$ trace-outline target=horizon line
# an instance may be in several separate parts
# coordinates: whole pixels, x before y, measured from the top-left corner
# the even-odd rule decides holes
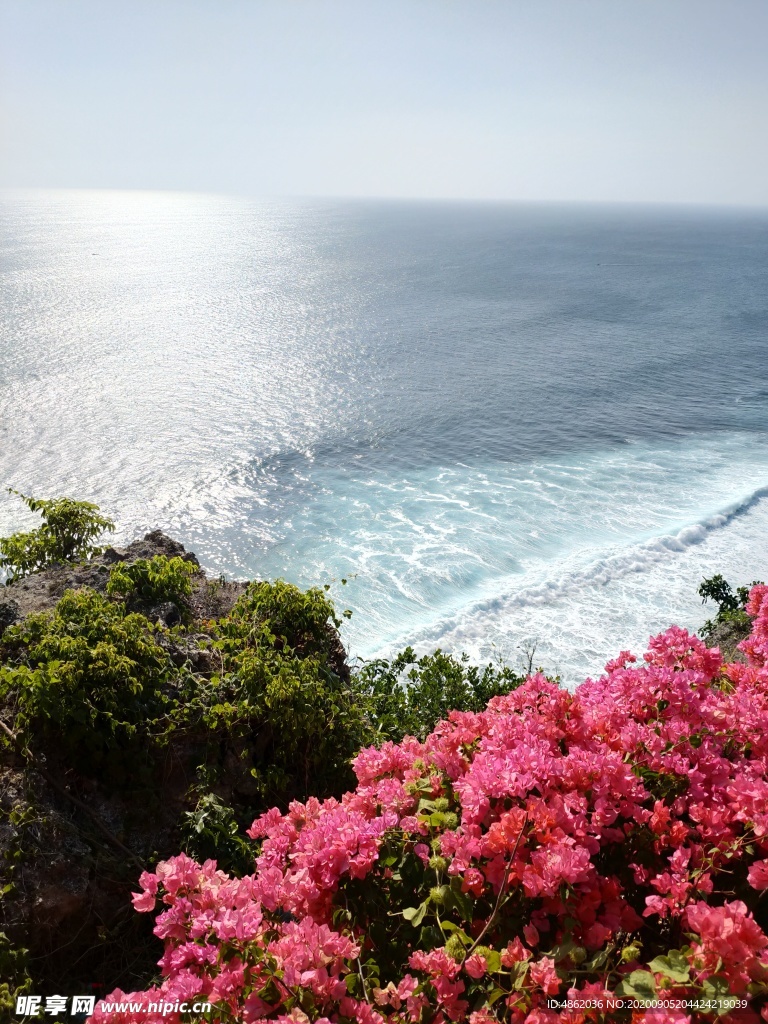
[[[351,202],[454,204],[552,206],[668,207],[719,209],[768,212],[768,202],[761,203],[736,200],[632,199],[558,198],[400,195],[321,193],[274,193],[250,194],[246,192],[189,188],[134,186],[45,185],[0,185],[0,193],[57,192],[148,194],[190,196],[260,202]]]

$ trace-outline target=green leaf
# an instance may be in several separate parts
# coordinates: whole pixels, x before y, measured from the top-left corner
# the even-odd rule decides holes
[[[501,998],[507,994],[504,989],[496,986],[491,991],[487,997],[484,1005],[492,1006]]]
[[[730,988],[728,980],[724,976],[718,975],[712,975],[704,981],[702,988],[703,998],[715,1000],[730,995]]]
[[[573,950],[577,948],[577,945],[571,937],[567,936],[563,941],[552,949],[547,955],[558,962],[568,957]]]
[[[459,913],[460,918],[464,921],[472,922],[472,901],[467,893],[463,893],[460,889],[456,888],[452,885],[451,890],[445,894],[445,909],[456,909]]]
[[[627,997],[642,1000],[653,1000],[656,996],[656,988],[654,976],[649,971],[635,970],[617,986],[616,993],[621,997]]]
[[[514,990],[519,991],[523,989],[526,985],[526,981],[529,967],[529,961],[518,961],[511,966],[510,971],[512,982],[512,986]]]
[[[490,952],[485,954],[485,957],[489,973],[495,973],[499,971],[501,967],[501,956],[499,952],[495,950],[491,950]]]
[[[427,908],[427,901],[425,901],[417,908],[410,907],[405,909],[402,913],[405,920],[410,921],[413,926],[416,927],[420,926],[423,921]]]
[[[670,950],[668,955],[657,957],[648,964],[649,969],[655,973],[660,973],[678,983],[684,983],[690,980],[690,965],[680,950]]]
[[[466,932],[453,922],[445,920],[447,921],[441,921],[441,928],[445,931],[454,935],[460,940],[463,945],[467,947],[472,944],[472,939]]]
[[[348,993],[353,996],[356,994],[359,983],[359,979],[357,975],[351,973],[346,975],[344,980]]]

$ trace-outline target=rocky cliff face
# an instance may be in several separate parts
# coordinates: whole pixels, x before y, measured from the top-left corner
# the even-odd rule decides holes
[[[248,807],[255,794],[251,769],[253,749],[262,741],[257,734],[230,739],[225,735],[184,736],[183,741],[170,742],[155,760],[150,784],[138,775],[116,790],[95,773],[81,774],[59,758],[55,749],[24,750],[7,740],[18,710],[0,699],[0,718],[5,726],[6,745],[0,747],[0,893],[0,927],[14,943],[30,950],[30,967],[38,992],[88,992],[91,985],[130,990],[151,978],[162,946],[151,934],[151,922],[133,912],[130,897],[141,869],[182,849],[179,827],[185,814],[194,808],[200,792],[194,788],[198,766],[207,758],[215,762],[214,795],[227,807]],[[203,682],[214,670],[211,653],[195,642],[214,621],[229,613],[248,584],[207,578],[193,553],[158,530],[122,549],[109,548],[83,565],[59,565],[0,589],[0,638],[7,627],[33,613],[51,611],[67,590],[89,588],[105,594],[111,565],[160,555],[181,557],[198,567],[191,579],[192,591],[183,610],[186,628],[178,631],[158,630],[156,636],[175,665],[185,665]],[[149,620],[171,627],[182,620],[182,609],[168,602],[141,610]],[[334,672],[349,678],[344,650],[335,631],[329,627],[328,644]]]
[[[9,751],[0,755],[0,889],[9,886],[0,906],[0,927],[13,941],[31,950],[33,976],[39,984],[51,984],[51,991],[61,991],[61,983],[73,979],[86,986],[105,975],[145,976],[153,966],[154,949],[145,924],[131,913],[129,895],[141,866],[156,856],[176,852],[178,819],[189,806],[189,769],[179,751],[169,750],[160,785],[154,792],[117,794],[103,790],[98,778],[85,778],[60,769],[53,751],[41,751],[35,764]],[[0,632],[32,613],[51,610],[68,589],[90,588],[104,593],[112,563],[133,561],[158,555],[179,556],[198,565],[196,557],[158,530],[122,549],[109,548],[85,564],[56,566],[0,590]],[[205,619],[227,614],[247,584],[212,581],[200,570],[194,575],[190,605],[194,618]],[[148,616],[170,626],[180,618],[179,608],[169,603],[150,610]],[[13,724],[13,708],[2,708],[2,721]]]
[[[0,590],[0,627],[4,628],[31,613],[52,609],[66,590],[88,587],[102,593],[106,591],[110,566],[120,561],[130,563],[160,555],[171,557],[178,556],[200,568],[198,559],[181,544],[157,529],[123,549],[110,547],[82,565],[60,565],[32,575]],[[211,580],[200,570],[192,577],[193,591],[190,603],[193,617],[202,619],[218,617],[228,612],[248,584],[239,582],[224,582],[220,580]],[[165,617],[176,618],[172,609],[161,609],[156,616],[165,622]]]
[[[725,661],[729,662],[736,661],[746,662],[746,656],[738,649],[738,645],[750,635],[751,627],[751,620],[745,623],[730,621],[715,623],[703,638],[708,647],[718,647]]]

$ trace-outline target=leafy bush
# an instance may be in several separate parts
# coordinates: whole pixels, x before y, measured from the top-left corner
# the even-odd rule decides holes
[[[740,588],[739,594],[735,596],[730,586],[722,575],[718,574],[710,578],[704,579],[697,590],[704,604],[710,599],[718,605],[718,615],[723,615],[728,612],[738,610],[746,604],[747,588]],[[739,600],[742,596],[741,590],[746,591],[744,600]]]
[[[43,522],[40,527],[30,532],[19,532],[7,538],[0,538],[0,567],[7,570],[9,583],[46,568],[56,563],[77,561],[88,558],[100,550],[93,542],[105,532],[114,530],[114,522],[100,514],[97,505],[64,497],[47,500],[31,498],[9,488],[10,493],[17,494],[32,512],[40,512]]]
[[[122,604],[116,604],[92,590],[67,591],[52,613],[39,613],[8,629],[3,638],[7,663],[0,666],[0,699],[16,708],[15,730],[25,736],[39,735],[57,753],[81,769],[91,769],[103,759],[107,751],[147,732],[168,704],[162,689],[178,671],[157,641],[155,628],[143,615],[128,613]]]
[[[706,637],[713,633],[717,624],[731,623],[743,627],[749,627],[749,618],[746,609],[751,589],[762,584],[755,580],[750,587],[746,586],[738,587],[734,593],[731,587],[722,575],[718,574],[710,578],[704,579],[697,590],[704,604],[711,600],[718,605],[718,611],[714,620],[708,620],[700,631],[701,636]]]
[[[220,658],[221,670],[181,712],[188,721],[197,713],[210,731],[225,731],[230,742],[249,737],[253,764],[251,773],[264,800],[282,802],[314,791],[339,792],[353,780],[349,761],[370,734],[364,706],[353,683],[349,679],[333,626],[337,621],[332,604],[322,591],[315,589],[304,592],[282,581],[252,583],[227,616],[210,625],[212,650]]]
[[[468,1020],[470,1024],[653,1020],[665,1024],[710,1020],[765,1020],[768,975],[768,586],[752,589],[745,611],[755,619],[750,637],[741,645],[749,663],[724,664],[719,653],[676,626],[651,641],[642,666],[626,651],[607,665],[605,675],[569,693],[538,675],[478,713],[454,712],[427,737],[363,750],[355,760],[358,787],[339,800],[297,802],[284,814],[275,808],[255,821],[248,834],[261,843],[254,876],[236,879],[182,854],[142,874],[134,903],[140,913],[160,909],[155,932],[166,944],[161,985],[128,998],[138,1003],[209,999],[212,1021],[306,1021],[371,1024],[421,1024]],[[97,1008],[94,1023],[155,1021],[148,1011],[127,1011],[119,1018]],[[547,1002],[557,997],[582,1002],[560,1011]],[[740,999],[752,1005],[742,1016],[728,1012]],[[659,1009],[634,1009],[646,1000]]]
[[[0,699],[16,711],[14,731],[48,749],[79,773],[103,773],[106,780],[133,785],[133,757],[168,742],[191,744],[207,764],[216,763],[229,751],[236,752],[240,769],[251,779],[243,789],[252,793],[252,810],[314,794],[340,794],[355,781],[350,762],[361,747],[410,734],[423,739],[450,709],[479,711],[491,696],[507,692],[522,680],[506,669],[478,669],[439,652],[416,661],[410,649],[390,662],[375,661],[350,677],[334,626],[338,623],[332,603],[321,589],[304,592],[282,581],[252,583],[227,616],[205,623],[205,632],[162,629],[115,597],[150,603],[173,597],[180,601],[189,583],[190,563],[161,556],[131,565],[114,565],[107,590],[113,601],[89,589],[66,593],[51,613],[40,613],[9,629],[3,638]],[[201,661],[208,666],[203,673],[192,666]]]
[[[505,666],[498,668],[490,664],[483,669],[470,664],[467,656],[458,659],[439,650],[417,659],[410,646],[390,661],[376,660],[365,663],[358,672],[356,682],[370,709],[369,714],[376,733],[370,741],[392,740],[398,742],[410,735],[422,740],[453,710],[478,712],[484,709],[490,699],[508,693],[525,680]]]
[[[206,793],[200,797],[194,809],[184,814],[181,832],[185,850],[202,861],[213,857],[221,869],[231,871],[240,876],[252,869],[254,858],[252,846],[240,831],[233,808],[226,805],[213,793]]]
[[[191,576],[196,572],[196,565],[178,556],[170,558],[158,554],[150,559],[139,559],[132,563],[119,562],[111,567],[107,589],[108,595],[121,598],[125,601],[150,605],[169,601],[181,606],[191,593]]]
[[[284,583],[253,583],[224,619],[206,624],[207,632],[163,629],[119,602],[88,589],[67,592],[52,612],[34,615],[6,631],[0,651],[0,701],[15,712],[14,731],[82,774],[104,773],[106,780],[133,785],[136,752],[148,752],[170,742],[183,745],[213,764],[235,751],[256,809],[315,793],[341,793],[354,779],[349,762],[358,749],[374,735],[363,700],[349,676],[333,625],[336,621],[332,605],[318,589],[304,593]],[[188,583],[187,562],[159,561],[160,582]],[[128,597],[126,580],[147,578],[146,561],[133,576],[123,568],[112,578]],[[192,662],[208,666],[202,671],[193,669]]]
[[[315,588],[304,591],[282,580],[272,582],[258,581],[250,584],[247,590],[221,624],[218,631],[222,641],[222,648],[236,655],[246,649],[288,649],[304,653],[325,652],[328,646],[329,626],[338,627],[341,621],[336,617],[333,604],[322,590]]]

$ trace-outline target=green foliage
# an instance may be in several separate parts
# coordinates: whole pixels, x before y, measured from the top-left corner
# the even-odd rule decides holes
[[[391,661],[375,660],[364,664],[357,675],[357,685],[368,706],[372,726],[376,740],[388,739],[398,743],[407,734],[423,740],[451,710],[479,712],[484,709],[490,698],[508,693],[525,680],[507,667],[498,667],[488,664],[482,669],[470,663],[466,655],[459,659],[439,651],[416,659],[413,649],[409,647]]]
[[[4,836],[4,841],[0,848],[0,876],[8,880],[0,889],[0,900],[15,889],[14,877],[29,853],[37,845],[34,836],[38,831],[39,818],[34,805],[23,801],[17,801],[9,808],[0,805],[0,829]]]
[[[15,1010],[16,997],[30,993],[32,982],[27,972],[27,951],[14,946],[3,932],[0,932],[0,1019],[10,1019]]]
[[[234,645],[223,643],[224,647],[231,652],[240,650],[244,643],[247,648],[283,647],[304,653],[323,651],[328,647],[329,627],[336,627],[340,624],[331,601],[320,588],[312,588],[305,592],[281,579],[274,582],[254,581],[220,625],[219,632],[222,640],[234,641]]]
[[[7,569],[10,583],[57,563],[84,560],[100,550],[92,543],[105,532],[114,530],[114,522],[99,514],[98,505],[65,497],[46,500],[31,498],[9,488],[10,493],[17,494],[32,512],[40,513],[43,521],[41,527],[29,532],[19,532],[7,538],[0,538],[0,568]]]
[[[739,607],[739,602],[728,583],[722,575],[718,574],[710,578],[704,579],[697,590],[704,604],[710,599],[719,606],[718,614],[723,614],[730,611],[736,611]]]
[[[684,951],[673,949],[666,955],[658,956],[648,964],[651,971],[662,974],[676,984],[687,984],[690,979],[690,964],[685,954],[690,951],[689,947]]]
[[[97,772],[106,781],[134,785],[134,769],[163,744],[173,743],[199,751],[210,764],[236,751],[239,766],[248,779],[245,791],[254,794],[253,812],[314,792],[339,794],[354,781],[349,762],[359,748],[374,737],[357,687],[351,682],[334,627],[336,620],[332,605],[321,590],[302,591],[281,582],[252,584],[226,617],[206,624],[206,634],[152,625],[146,616],[89,589],[67,592],[52,612],[34,615],[6,631],[0,651],[0,701],[15,712],[14,731],[83,775]],[[171,559],[158,564],[164,580],[180,569],[174,585],[189,580],[186,562]],[[118,581],[132,578],[121,569]],[[146,560],[136,577],[145,577]],[[195,673],[191,663],[206,666]]]
[[[169,601],[181,606],[191,592],[191,576],[196,572],[196,565],[178,556],[170,558],[158,554],[150,559],[141,559],[129,564],[121,561],[111,567],[107,589],[108,596],[118,597],[128,602],[145,604],[149,605]]]
[[[750,620],[745,610],[751,588],[758,585],[760,581],[755,581],[749,586],[738,587],[735,592],[721,574],[703,580],[698,589],[698,593],[702,598],[702,603],[706,603],[710,600],[719,606],[714,620],[708,620],[700,630],[700,634],[705,637],[712,633],[718,624],[730,623],[737,626],[748,627]]]
[[[146,732],[165,708],[164,686],[177,671],[156,639],[156,628],[143,616],[130,612],[90,589],[67,591],[52,613],[35,614],[5,632],[3,639],[7,663],[0,667],[0,699],[17,709],[15,729],[28,738],[39,735],[81,770],[101,761],[108,750],[128,745],[138,732]]]
[[[226,805],[213,793],[206,793],[200,797],[193,811],[184,813],[181,830],[183,847],[186,852],[201,863],[208,859],[216,859],[219,869],[241,876],[253,870],[254,858],[253,844],[245,837],[232,808]]]
[[[652,1003],[657,997],[656,985],[654,976],[651,972],[643,970],[635,970],[622,980],[615,990],[616,996],[648,1003]]]
[[[147,765],[160,745],[172,743],[196,750],[208,764],[236,755],[239,772],[248,778],[239,790],[253,794],[252,812],[313,794],[339,794],[354,782],[350,762],[361,747],[410,734],[422,738],[452,710],[481,711],[492,696],[509,692],[523,680],[507,668],[479,668],[440,652],[417,659],[410,648],[390,662],[375,660],[350,676],[336,630],[339,622],[330,600],[321,588],[303,591],[283,581],[252,583],[225,617],[202,623],[205,633],[156,625],[133,607],[166,599],[183,600],[189,593],[194,565],[179,558],[157,557],[112,567],[106,597],[89,589],[67,592],[52,612],[33,615],[6,631],[0,651],[0,700],[15,713],[14,730],[27,742],[37,744],[78,772],[133,784],[131,773],[140,763]],[[207,804],[198,808],[201,841],[226,832],[222,808]]]
[[[226,730],[230,740],[250,736],[253,756],[251,774],[265,802],[279,802],[316,792],[339,792],[353,781],[349,761],[371,734],[354,684],[349,680],[333,627],[337,622],[332,604],[321,590],[302,591],[282,581],[252,583],[230,613],[212,627],[212,649],[219,654],[222,670],[207,686],[201,686],[194,701],[182,710],[187,718],[197,712],[210,731]]]

